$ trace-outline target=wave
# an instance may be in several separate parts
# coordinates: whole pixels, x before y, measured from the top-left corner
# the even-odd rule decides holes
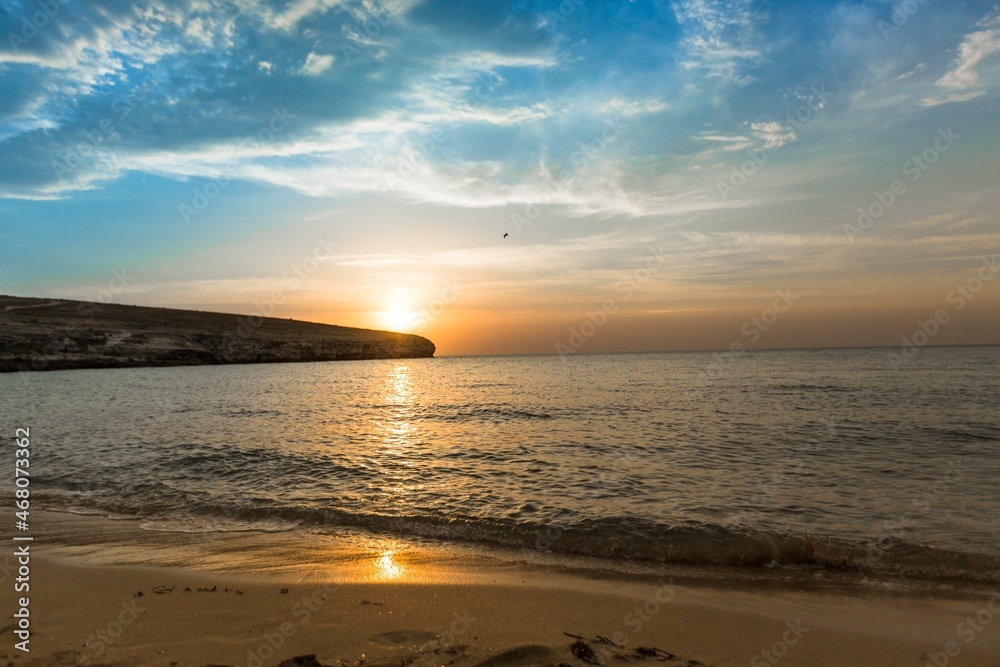
[[[486,405],[478,403],[466,404],[442,404],[418,407],[406,413],[406,419],[416,421],[471,422],[501,422],[522,420],[551,419],[556,418],[552,411],[536,410],[508,404],[500,404]],[[374,411],[385,410],[397,413],[401,406],[394,404],[380,404],[371,406]],[[573,416],[564,410],[560,416]]]
[[[995,442],[1000,441],[1000,429],[988,424],[970,424],[965,428],[944,428],[922,427],[924,431],[944,436],[952,440],[961,441],[984,441]]]
[[[548,412],[532,410],[521,407],[500,404],[496,405],[466,404],[465,405],[437,406],[433,409],[426,409],[413,416],[417,419],[448,421],[500,421],[519,420],[552,419],[553,415]]]
[[[857,392],[857,388],[838,385],[820,385],[808,383],[788,383],[784,384],[777,384],[768,386],[767,389],[774,391],[783,391],[796,392],[807,391],[830,392]]]
[[[278,410],[262,409],[241,408],[239,409],[231,409],[224,412],[224,416],[228,418],[239,418],[263,416],[268,416],[272,417],[279,416],[285,416],[287,413]]]
[[[363,513],[332,508],[295,506],[229,505],[202,498],[185,505],[183,516],[176,511],[158,512],[93,496],[45,492],[46,505],[89,514],[102,511],[114,518],[139,518],[143,529],[170,532],[204,533],[253,531],[277,532],[301,529],[324,532],[347,528],[399,536],[617,560],[683,565],[808,569],[858,573],[867,576],[899,576],[917,579],[951,579],[990,584],[1000,582],[1000,556],[953,551],[893,538],[856,540],[707,524],[671,525],[625,516],[554,524],[475,517]]]

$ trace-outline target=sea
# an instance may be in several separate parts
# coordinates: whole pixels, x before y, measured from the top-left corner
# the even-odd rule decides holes
[[[1000,580],[1000,347],[927,347],[905,358],[888,349],[453,357],[314,363],[55,371],[0,375],[0,424],[12,442],[16,428],[31,428],[31,507],[133,520],[147,531],[197,533],[310,531],[334,535],[346,530],[431,542],[550,553],[621,563],[839,572],[992,583]],[[15,495],[12,478],[1,485],[4,497]]]

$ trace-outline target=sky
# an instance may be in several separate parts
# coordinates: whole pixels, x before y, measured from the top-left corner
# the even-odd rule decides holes
[[[436,342],[439,355],[1000,343],[1000,24],[996,1],[884,0],[467,1],[439,0],[6,1],[0,11],[0,293],[266,315],[421,334]]]

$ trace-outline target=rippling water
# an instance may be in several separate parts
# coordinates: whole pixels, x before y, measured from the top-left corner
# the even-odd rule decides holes
[[[1000,579],[1000,347],[924,349],[912,363],[894,371],[885,350],[783,351],[736,355],[700,353],[577,356],[566,362],[557,357],[495,357],[56,372],[0,376],[0,421],[12,436],[16,425],[33,429],[32,482],[40,506],[142,518],[149,529],[195,531],[359,528],[387,533],[637,560],[830,568]]]

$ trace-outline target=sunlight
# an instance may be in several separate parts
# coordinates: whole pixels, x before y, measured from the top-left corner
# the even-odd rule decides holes
[[[413,300],[412,295],[402,288],[396,288],[386,303],[387,308],[379,313],[380,320],[383,326],[392,331],[407,331],[415,325],[418,314],[412,306]]]
[[[380,313],[381,321],[388,330],[393,331],[402,332],[412,328],[417,317],[417,312],[401,306]]]
[[[373,460],[386,463],[383,476],[385,500],[397,505],[406,503],[408,498],[419,485],[419,479],[415,478],[411,469],[414,465],[414,449],[419,447],[422,440],[420,429],[413,423],[414,401],[410,365],[401,361],[393,364],[386,374],[383,399],[385,409],[383,418],[376,420],[380,438],[379,444],[372,453]]]
[[[392,368],[386,376],[384,388],[384,399],[387,404],[398,405],[409,405],[412,399],[411,377],[410,376],[411,370],[409,366],[406,362],[400,361],[394,364]]]
[[[381,579],[396,579],[402,576],[405,570],[399,563],[394,560],[395,551],[385,551],[376,561],[376,567],[378,571],[378,577]]]

